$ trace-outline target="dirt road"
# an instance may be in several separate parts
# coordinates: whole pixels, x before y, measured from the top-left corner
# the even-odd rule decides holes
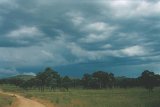
[[[11,107],[46,107],[46,106],[36,101],[29,99],[25,98],[22,96],[20,96],[16,94],[7,93],[0,91],[0,93],[11,96],[15,96],[16,98],[15,102],[13,103]]]

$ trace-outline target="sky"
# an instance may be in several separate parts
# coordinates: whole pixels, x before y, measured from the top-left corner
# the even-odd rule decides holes
[[[85,73],[91,73],[95,71],[100,70],[113,73],[117,76],[122,76],[135,77],[140,75],[143,71],[147,69],[159,74],[160,74],[160,1],[156,0],[0,0],[0,77],[10,76],[20,74],[27,74],[34,75],[38,72],[43,71],[47,67],[51,67],[56,71],[63,75],[67,75],[71,76],[80,77]]]

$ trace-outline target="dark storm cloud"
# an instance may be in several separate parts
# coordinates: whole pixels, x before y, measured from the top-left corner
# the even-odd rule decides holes
[[[156,0],[152,1],[134,1],[128,0],[102,1],[104,0],[96,1],[84,1],[66,0],[68,1],[60,0],[22,0],[2,0],[0,3],[0,50],[1,66],[10,66],[19,69],[36,66],[37,68],[41,66],[48,66],[61,67],[61,65],[67,66],[74,64],[85,67],[87,66],[89,71],[100,69],[106,70],[107,68],[111,70],[113,66],[121,66],[119,67],[134,66],[139,70],[143,69],[145,64],[156,67],[154,70],[158,70],[160,47],[159,49],[160,33],[160,2]],[[75,70],[82,71],[81,67],[75,67]],[[89,69],[89,64],[94,65],[93,69]],[[115,71],[119,69],[118,68],[113,70]],[[137,67],[138,65],[142,67]]]

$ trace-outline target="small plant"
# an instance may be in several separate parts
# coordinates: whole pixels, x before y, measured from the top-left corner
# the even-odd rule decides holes
[[[59,98],[56,99],[56,104],[59,104]]]

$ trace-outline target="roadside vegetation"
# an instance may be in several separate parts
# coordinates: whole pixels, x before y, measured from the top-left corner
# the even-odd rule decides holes
[[[0,93],[0,107],[10,107],[14,99],[12,97],[4,95]]]

